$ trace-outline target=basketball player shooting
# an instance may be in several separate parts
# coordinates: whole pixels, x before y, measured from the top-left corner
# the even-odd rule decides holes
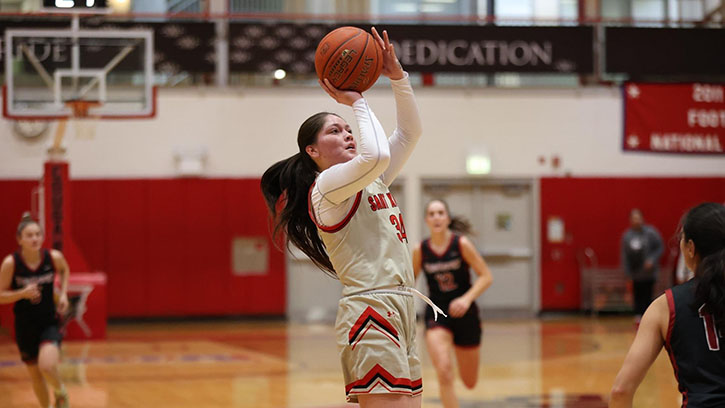
[[[417,353],[414,295],[422,296],[413,287],[415,282],[402,213],[388,188],[400,172],[422,133],[421,122],[412,88],[385,30],[382,38],[373,27],[372,34],[382,52],[382,74],[390,78],[396,105],[397,126],[389,140],[361,92],[336,89],[326,77],[320,81],[322,88],[337,102],[352,107],[360,133],[354,138],[350,125],[337,115],[325,112],[313,115],[301,125],[298,135],[299,153],[272,166],[262,176],[261,187],[277,232],[284,231],[288,239],[325,271],[337,277],[343,285],[343,297],[340,301],[336,321],[337,340],[345,382],[345,393],[349,402],[357,402],[364,408],[379,407],[408,408],[421,407],[421,363]]]

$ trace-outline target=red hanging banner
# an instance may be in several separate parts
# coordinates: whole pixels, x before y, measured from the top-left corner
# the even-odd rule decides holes
[[[628,83],[623,86],[625,110],[623,144],[623,151],[637,151],[684,154],[725,154],[725,86],[713,84],[660,84]]]

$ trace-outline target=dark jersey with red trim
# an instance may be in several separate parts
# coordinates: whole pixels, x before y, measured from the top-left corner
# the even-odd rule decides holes
[[[16,320],[25,319],[32,320],[34,324],[50,324],[56,322],[56,312],[53,289],[55,277],[55,267],[50,252],[46,249],[41,249],[41,261],[37,268],[33,270],[26,265],[19,252],[13,254],[15,265],[11,286],[13,290],[21,289],[30,284],[36,283],[41,293],[41,300],[37,303],[33,303],[27,299],[22,299],[15,302],[14,309]]]
[[[700,305],[693,307],[695,299],[694,295],[698,279],[694,279],[666,291],[666,295],[670,313],[669,327],[665,346],[668,351],[683,399],[683,407],[695,408],[706,407],[725,407],[725,328],[716,327],[713,317],[703,311]]]
[[[452,300],[463,295],[471,286],[469,266],[463,258],[460,247],[460,236],[453,233],[448,247],[442,254],[438,254],[430,248],[430,239],[424,240],[421,245],[422,261],[422,269],[425,273],[426,279],[428,283],[430,297],[437,305],[447,304]]]

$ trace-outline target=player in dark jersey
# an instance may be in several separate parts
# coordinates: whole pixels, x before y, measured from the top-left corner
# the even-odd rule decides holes
[[[466,387],[473,388],[477,381],[479,361],[479,349],[481,338],[481,324],[475,299],[491,285],[493,279],[489,269],[473,244],[467,237],[458,234],[470,233],[470,225],[462,219],[455,217],[451,218],[447,204],[441,200],[433,200],[426,207],[425,220],[430,232],[430,237],[416,246],[413,253],[413,264],[416,278],[422,270],[428,283],[431,300],[449,314],[448,318],[439,316],[437,320],[426,309],[426,344],[438,377],[441,402],[445,408],[459,407],[454,390],[454,375],[451,354],[455,352],[459,373]],[[469,269],[473,269],[478,276],[477,280],[471,285]]]
[[[725,208],[722,204],[704,203],[691,209],[682,219],[680,245],[687,267],[695,272],[695,277],[686,283],[668,290],[649,306],[644,315],[634,341],[616,378],[611,395],[609,407],[632,407],[634,393],[663,346],[667,349],[682,396],[682,407],[694,408],[709,407],[725,407]]]
[[[47,383],[54,389],[56,408],[65,408],[69,406],[67,393],[58,373],[59,348],[62,337],[59,330],[58,313],[64,313],[68,306],[67,290],[69,271],[68,265],[61,251],[42,249],[43,237],[40,225],[26,213],[17,228],[17,240],[20,247],[17,252],[6,257],[0,267],[0,304],[14,303],[16,342],[23,360],[31,377],[35,394],[42,408],[51,406]],[[58,294],[57,305],[54,296],[54,284],[56,273],[60,278],[61,287]]]

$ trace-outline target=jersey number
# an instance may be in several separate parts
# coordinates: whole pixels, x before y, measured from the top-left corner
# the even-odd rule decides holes
[[[408,243],[406,232],[402,216],[402,213],[397,216],[394,214],[390,214],[390,220],[391,224],[398,230],[397,236],[401,242]]]
[[[704,305],[698,309],[699,315],[703,320],[703,323],[705,328],[705,332],[709,350],[714,351],[720,351],[719,338],[719,333],[712,315],[708,313],[703,312]]]
[[[452,272],[443,272],[441,273],[436,273],[434,276],[438,284],[439,288],[441,292],[449,292],[456,289],[458,287],[453,276]]]

